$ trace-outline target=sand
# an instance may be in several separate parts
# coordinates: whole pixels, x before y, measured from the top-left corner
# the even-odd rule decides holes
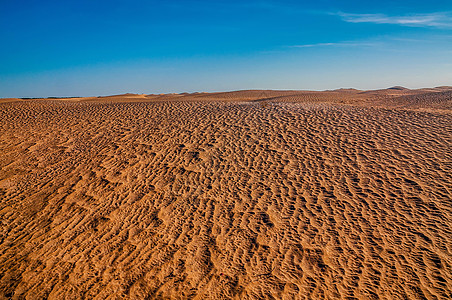
[[[452,287],[452,132],[451,91],[447,88],[412,90],[396,88],[377,91],[342,90],[322,92],[268,91],[250,91],[164,95],[123,95],[99,98],[8,100],[0,104],[0,299],[232,299],[450,299]]]

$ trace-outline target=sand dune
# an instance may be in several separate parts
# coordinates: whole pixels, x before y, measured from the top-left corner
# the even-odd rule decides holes
[[[365,92],[356,90],[317,92],[277,91],[249,91],[168,95],[127,95],[97,98],[8,101],[0,105],[0,299],[76,299],[80,298],[113,299],[232,299],[450,299],[452,287],[452,150],[452,120],[449,90],[399,90],[403,95],[391,96],[392,91]]]
[[[422,109],[431,109],[452,110],[452,92],[450,89],[449,91],[431,92],[422,93],[411,95],[405,95],[388,99],[378,104],[386,107],[395,108]]]

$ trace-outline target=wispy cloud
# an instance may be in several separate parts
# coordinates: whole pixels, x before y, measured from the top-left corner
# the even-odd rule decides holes
[[[443,12],[424,14],[416,14],[401,16],[390,16],[383,14],[355,14],[351,13],[337,12],[339,13],[332,13],[342,18],[345,22],[356,23],[364,23],[387,24],[395,24],[403,26],[420,27],[431,27],[448,28],[452,28],[452,14],[449,12]]]
[[[341,42],[334,42],[322,43],[304,44],[288,46],[291,48],[304,48],[323,47],[372,47],[382,44],[377,42],[359,41],[352,42],[350,41],[345,41]]]

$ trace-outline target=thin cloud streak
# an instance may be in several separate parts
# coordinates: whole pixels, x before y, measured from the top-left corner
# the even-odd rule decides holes
[[[381,43],[369,42],[327,42],[329,43],[324,43],[304,44],[288,46],[291,48],[304,48],[323,47],[372,47],[376,46],[381,45]]]
[[[448,28],[452,28],[452,14],[449,12],[442,12],[426,14],[416,14],[404,16],[390,16],[383,14],[355,14],[349,13],[340,12],[332,14],[339,16],[343,21],[351,23],[364,23],[387,24],[394,24],[403,26],[420,27],[429,27]]]

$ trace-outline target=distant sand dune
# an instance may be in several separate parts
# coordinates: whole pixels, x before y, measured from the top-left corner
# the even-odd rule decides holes
[[[78,98],[66,99],[82,102],[115,103],[157,101],[222,101],[245,102],[271,102],[310,103],[346,104],[356,106],[393,108],[413,110],[431,110],[435,111],[440,110],[446,112],[451,110],[451,101],[452,87],[441,87],[412,90],[401,87],[394,87],[389,89],[365,91],[353,89],[343,89],[327,91],[296,91],[248,90],[228,92],[208,93],[187,93],[175,94],[145,95],[129,94],[101,97]]]
[[[435,91],[402,91],[404,95],[388,96],[389,91],[377,91],[371,94],[360,91],[303,92],[243,91],[230,93],[166,95],[133,95],[65,100],[32,100],[0,103],[0,299],[18,298],[177,299],[323,299],[452,299],[452,116],[450,112],[450,90]]]

